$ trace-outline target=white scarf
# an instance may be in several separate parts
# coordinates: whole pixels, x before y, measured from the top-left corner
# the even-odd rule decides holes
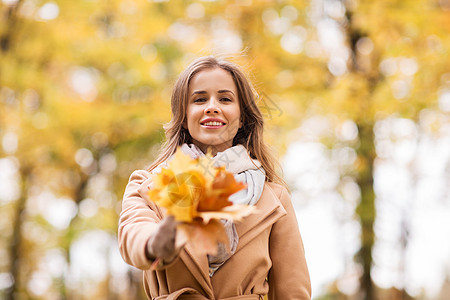
[[[232,195],[229,199],[236,204],[240,204],[255,205],[261,196],[265,180],[265,172],[259,161],[251,158],[248,153],[246,148],[242,145],[236,145],[222,152],[218,152],[213,159],[215,166],[225,166],[226,170],[234,174],[236,181],[247,183],[247,188]],[[211,277],[217,269],[226,262],[226,261],[236,250],[239,239],[236,229],[235,224],[231,221],[222,220],[230,243],[230,252],[227,252],[225,245],[220,242],[218,253],[214,256],[208,255],[210,274]],[[181,149],[184,153],[189,155],[194,159],[205,155],[195,144],[182,144]]]

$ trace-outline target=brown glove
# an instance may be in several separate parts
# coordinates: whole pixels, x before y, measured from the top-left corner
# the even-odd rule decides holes
[[[149,259],[153,260],[157,258],[161,259],[165,263],[169,263],[175,259],[179,253],[181,247],[176,247],[175,243],[176,233],[176,222],[174,216],[168,216],[160,223],[158,229],[154,233],[149,239],[147,243],[146,254]]]

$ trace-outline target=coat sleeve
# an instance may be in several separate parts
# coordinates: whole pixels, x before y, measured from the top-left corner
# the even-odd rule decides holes
[[[279,198],[287,214],[281,218],[274,224],[271,232],[269,244],[272,263],[272,267],[268,275],[269,287],[268,299],[273,300],[295,299],[302,300],[307,300],[311,299],[311,286],[310,279],[305,257],[305,253],[294,209],[289,195],[286,189],[282,188]]]
[[[147,242],[151,235],[156,229],[161,218],[161,213],[156,206],[152,207],[141,195],[140,190],[147,188],[151,180],[150,175],[147,171],[141,170],[137,170],[131,175],[124,194],[119,222],[118,235],[119,250],[124,260],[129,264],[143,270],[150,268],[152,262],[147,257],[145,253]]]

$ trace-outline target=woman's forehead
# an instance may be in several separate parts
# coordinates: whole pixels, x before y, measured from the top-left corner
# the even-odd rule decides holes
[[[199,72],[193,76],[189,84],[189,94],[191,95],[195,92],[201,92],[199,91],[208,92],[216,92],[226,90],[232,91],[236,95],[237,89],[233,77],[230,72],[220,68],[215,68],[213,69],[206,69]]]

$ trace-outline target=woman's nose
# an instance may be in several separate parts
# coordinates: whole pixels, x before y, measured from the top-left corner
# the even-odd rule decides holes
[[[206,107],[204,112],[207,114],[214,113],[219,113],[220,111],[220,109],[216,100],[215,102],[215,99],[211,99],[208,101],[208,105]]]

